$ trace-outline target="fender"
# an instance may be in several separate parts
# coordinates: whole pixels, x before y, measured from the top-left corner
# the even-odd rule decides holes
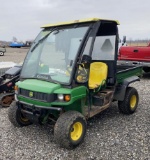
[[[119,101],[123,101],[125,96],[126,90],[130,83],[132,83],[136,81],[140,81],[140,78],[137,76],[134,76],[124,79],[123,83],[116,86],[116,89],[114,94],[114,98],[112,99]]]

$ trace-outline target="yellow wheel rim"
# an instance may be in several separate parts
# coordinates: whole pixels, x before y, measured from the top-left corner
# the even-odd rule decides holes
[[[137,99],[135,95],[132,95],[131,99],[130,100],[130,105],[131,109],[134,109],[136,105]]]
[[[73,124],[71,131],[71,139],[75,141],[79,139],[81,136],[83,131],[83,127],[81,123],[79,122],[77,122]]]
[[[22,121],[27,122],[29,120],[22,115],[24,114],[21,114],[20,117]]]

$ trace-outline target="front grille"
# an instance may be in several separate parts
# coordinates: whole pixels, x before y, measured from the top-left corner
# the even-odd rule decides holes
[[[38,100],[46,102],[53,102],[55,99],[55,95],[54,94],[50,94],[38,92],[33,91],[29,90],[21,89],[20,87],[19,92],[19,94],[25,97],[28,97],[29,98]]]

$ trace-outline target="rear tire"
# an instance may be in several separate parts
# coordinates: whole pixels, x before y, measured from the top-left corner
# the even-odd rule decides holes
[[[31,122],[30,121],[30,120],[25,117],[21,111],[16,105],[16,101],[13,101],[10,106],[8,110],[8,116],[9,120],[14,126],[19,127],[27,126],[33,123]]]
[[[81,143],[83,142],[86,132],[86,128],[87,126],[85,117],[80,113],[76,111],[70,111],[66,112],[59,117],[55,125],[54,130],[54,137],[57,143],[61,146],[65,148],[71,149],[76,147],[77,146]]]
[[[137,91],[136,89],[132,87],[128,87],[126,91],[126,93],[123,101],[118,101],[118,107],[120,112],[124,114],[133,114],[135,111],[138,105],[139,100],[139,96]]]

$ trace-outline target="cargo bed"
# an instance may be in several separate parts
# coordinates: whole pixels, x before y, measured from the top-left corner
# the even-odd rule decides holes
[[[136,66],[122,65],[117,65],[117,81],[118,83],[122,83],[123,80],[130,77],[135,76],[139,76],[137,77],[142,76],[142,66],[134,67]]]

